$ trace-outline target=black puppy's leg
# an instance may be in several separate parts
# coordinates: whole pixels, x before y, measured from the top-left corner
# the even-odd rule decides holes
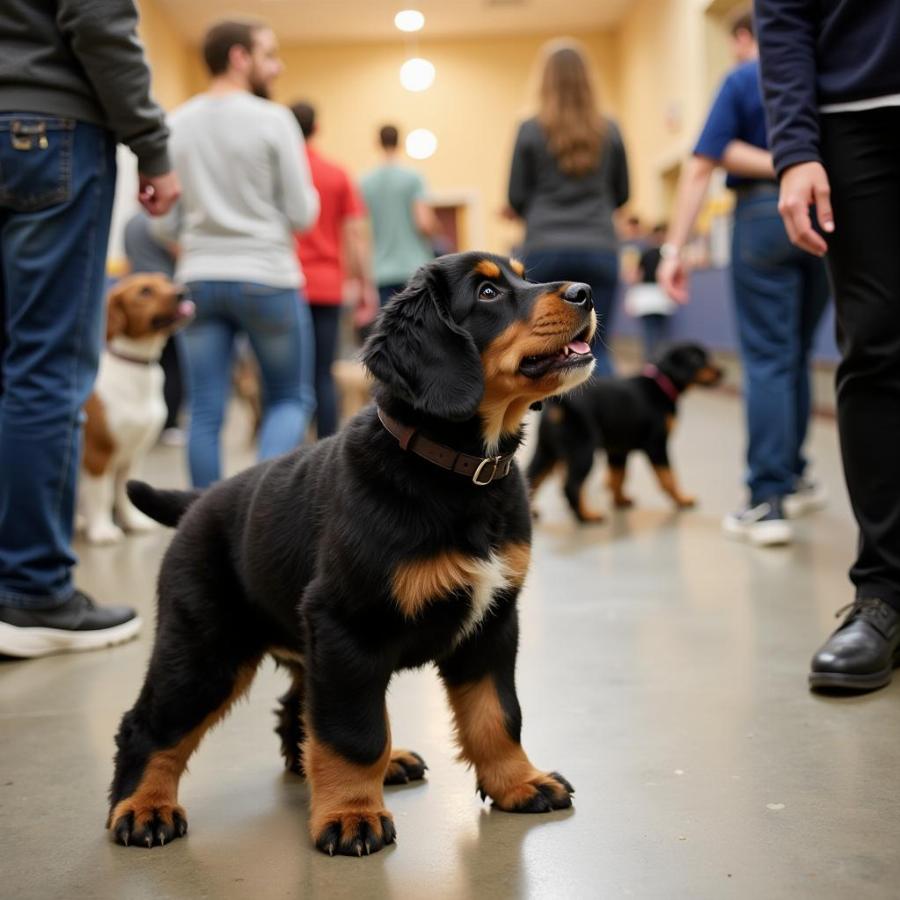
[[[647,454],[653,467],[659,483],[665,493],[669,495],[679,509],[693,508],[696,504],[695,498],[687,495],[682,492],[670,465],[665,438],[660,438],[647,447]]]
[[[311,791],[310,831],[315,846],[326,853],[359,856],[377,851],[396,840],[393,818],[384,805],[383,786],[391,759],[391,741],[384,695],[392,672],[382,660],[373,656],[337,622],[320,609],[308,615],[307,692],[303,760]]]
[[[304,739],[303,718],[304,676],[302,666],[291,666],[292,676],[292,683],[290,688],[279,700],[280,707],[275,711],[279,721],[275,729],[281,740],[281,751],[287,770],[299,776],[304,776],[302,753],[302,747]]]
[[[115,841],[121,844],[151,847],[184,835],[187,829],[187,816],[178,801],[179,781],[190,757],[206,732],[225,716],[232,704],[248,689],[256,670],[261,654],[246,655],[230,649],[226,643],[212,642],[196,628],[175,633],[162,624],[143,688],[135,705],[123,718],[116,739],[115,773],[110,791],[110,811],[107,823]]]
[[[439,667],[453,712],[462,759],[474,766],[479,790],[483,797],[489,796],[498,809],[512,812],[535,813],[570,807],[574,787],[559,773],[541,771],[532,764],[521,745],[521,712],[516,693],[514,674],[518,640],[518,618],[513,595],[507,595],[478,632],[464,642],[451,656],[440,663]]]
[[[568,456],[567,461],[568,466],[564,486],[564,494],[573,512],[578,520],[583,523],[598,523],[604,520],[603,514],[591,509],[584,496],[584,483],[593,465],[594,457],[594,444],[567,447]]]
[[[608,453],[607,485],[612,494],[615,507],[620,509],[633,507],[634,503],[632,499],[624,493],[624,483],[626,475],[627,454]]]

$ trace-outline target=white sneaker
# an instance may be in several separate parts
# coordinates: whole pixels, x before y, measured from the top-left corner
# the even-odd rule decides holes
[[[785,514],[789,518],[795,518],[824,509],[827,504],[828,496],[826,489],[817,482],[802,477],[797,480],[794,491],[785,497],[783,504]]]
[[[749,505],[737,512],[725,516],[722,522],[723,532],[728,536],[736,539],[745,540],[757,546],[780,546],[790,544],[794,538],[793,528],[785,518],[780,497],[775,497],[754,506]]]

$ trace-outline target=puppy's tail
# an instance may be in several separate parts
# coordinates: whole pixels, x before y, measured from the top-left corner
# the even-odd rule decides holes
[[[130,480],[126,486],[128,497],[138,509],[156,521],[168,527],[176,527],[185,512],[202,494],[201,490],[186,491],[157,489],[142,481]]]

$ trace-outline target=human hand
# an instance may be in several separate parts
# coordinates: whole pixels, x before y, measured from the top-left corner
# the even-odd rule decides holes
[[[676,255],[660,260],[657,270],[657,282],[669,297],[676,302],[683,305],[688,302],[688,280],[687,269],[682,259]]]
[[[830,187],[827,174],[820,162],[806,162],[789,167],[782,176],[778,209],[784,222],[789,238],[793,244],[821,258],[827,251],[827,243],[814,228],[810,214],[810,205],[816,204],[816,217],[823,231],[831,234],[835,228],[830,199]]]
[[[380,302],[377,290],[371,283],[362,285],[359,298],[354,313],[354,325],[358,328],[363,328],[372,323],[378,313]]]
[[[139,185],[138,200],[147,212],[152,216],[162,216],[170,210],[181,194],[181,188],[179,179],[173,170],[162,175],[156,176],[147,176],[139,173]]]

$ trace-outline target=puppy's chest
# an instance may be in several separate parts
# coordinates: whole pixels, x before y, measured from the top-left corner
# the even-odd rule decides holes
[[[118,445],[123,449],[133,444],[143,443],[152,431],[154,438],[165,420],[165,405],[163,395],[163,372],[158,364],[140,365],[103,354],[95,389],[104,405],[107,420]]]
[[[486,557],[476,557],[457,550],[447,550],[431,556],[416,558],[404,562],[395,568],[392,583],[392,592],[394,601],[404,617],[413,622],[424,619],[430,610],[441,612],[444,606],[462,595],[465,599],[464,610],[455,626],[454,642],[459,642],[477,629],[500,595],[505,591],[520,589],[525,579],[530,555],[529,544],[511,542],[501,547],[492,549]]]

